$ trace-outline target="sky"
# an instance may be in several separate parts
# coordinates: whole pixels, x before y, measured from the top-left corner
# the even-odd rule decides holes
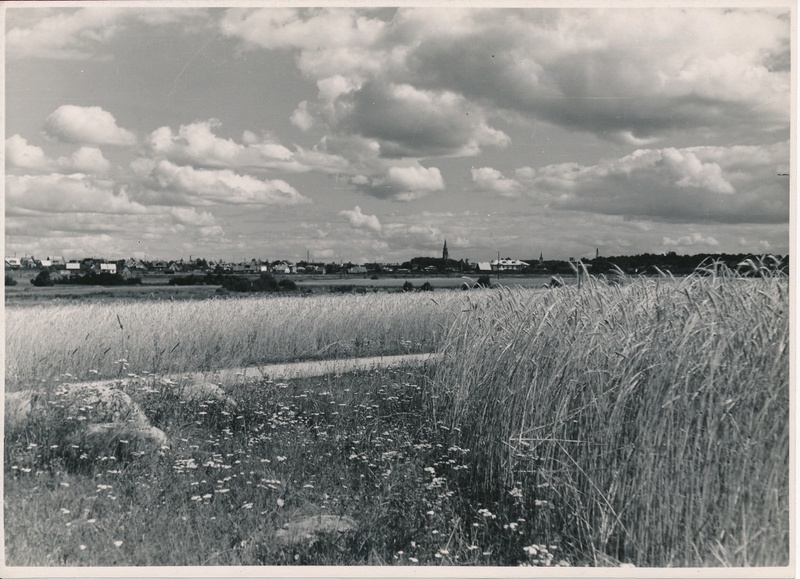
[[[440,256],[445,239],[451,258],[484,261],[498,257],[560,259],[645,253],[788,253],[790,238],[790,160],[791,88],[790,1],[753,8],[392,8],[158,7],[153,5],[37,6],[5,4],[5,255],[47,257],[266,259],[399,263],[416,256]]]

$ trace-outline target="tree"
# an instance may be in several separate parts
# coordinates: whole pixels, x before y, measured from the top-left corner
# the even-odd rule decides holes
[[[30,281],[35,286],[40,287],[49,286],[53,286],[54,282],[51,278],[49,270],[43,270],[35,278]]]

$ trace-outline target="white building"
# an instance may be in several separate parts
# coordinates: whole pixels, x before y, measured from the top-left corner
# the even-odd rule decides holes
[[[493,260],[491,263],[491,267],[492,271],[521,271],[530,265],[527,263],[516,259],[504,258],[506,259]]]

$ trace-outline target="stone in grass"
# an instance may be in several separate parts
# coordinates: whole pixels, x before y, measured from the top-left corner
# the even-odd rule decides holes
[[[313,515],[303,518],[295,519],[284,524],[282,529],[277,530],[274,536],[277,543],[283,546],[289,546],[294,544],[303,543],[309,546],[314,544],[322,534],[331,533],[343,533],[357,529],[357,522],[349,516],[339,515]]]
[[[128,422],[133,424],[148,425],[149,421],[138,405],[124,392],[107,384],[83,384],[78,383],[60,386],[49,398],[48,403],[61,408],[69,415],[76,416],[83,416],[88,423]]]
[[[24,428],[28,421],[31,411],[36,404],[40,396],[39,392],[29,390],[24,391],[5,393],[4,425],[7,432],[15,432]]]
[[[135,453],[148,454],[153,454],[170,446],[169,439],[161,429],[147,424],[114,422],[90,424],[66,437],[67,448],[73,448],[75,451],[93,458],[97,456],[121,454],[127,456]]]
[[[236,407],[236,401],[227,395],[221,387],[215,384],[208,382],[199,382],[180,387],[177,392],[181,400],[188,402],[199,402],[211,400],[222,404],[229,407]]]

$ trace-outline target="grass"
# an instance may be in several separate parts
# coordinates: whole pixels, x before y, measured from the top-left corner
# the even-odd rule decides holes
[[[564,287],[536,300],[523,291],[501,291],[490,302],[478,304],[450,328],[434,384],[435,410],[463,445],[472,448],[469,478],[491,495],[517,487],[535,503],[547,505],[551,523],[577,551],[592,554],[595,565],[604,560],[628,562],[641,566],[787,565],[789,553],[789,286],[786,277],[747,280],[694,276],[683,280],[638,280],[618,287],[587,278],[581,287]]]
[[[308,297],[257,297],[178,302],[93,303],[44,305],[34,308],[6,308],[6,382],[8,390],[19,389],[66,374],[83,379],[114,378],[129,374],[203,371],[299,360],[431,352],[436,350],[445,324],[460,307],[460,294],[456,292],[429,294],[420,293],[312,296]]]
[[[789,564],[789,283],[784,276],[743,279],[720,269],[684,279],[636,279],[617,284],[582,276],[580,284],[546,292],[516,289],[445,293],[250,299],[209,302],[204,316],[197,316],[197,304],[144,304],[140,307],[104,304],[75,308],[59,306],[7,316],[7,355],[21,385],[44,379],[45,390],[94,368],[109,374],[142,373],[121,385],[173,442],[170,450],[134,458],[120,446],[115,453],[93,457],[79,448],[61,452],[78,415],[69,420],[32,420],[26,430],[5,436],[5,557],[9,565],[490,565],[780,566]],[[228,387],[234,408],[207,399],[184,403],[172,388],[141,372],[213,368],[312,355],[395,352],[400,349],[440,349],[442,360],[427,367],[368,371],[278,383],[264,380]],[[330,513],[355,519],[356,530],[325,536],[311,546],[280,547],[274,533],[299,516]],[[52,365],[31,376],[19,369],[37,359]],[[109,348],[108,359],[126,358],[102,367],[98,348]],[[60,403],[51,397],[45,411],[60,417]]]
[[[64,432],[31,429],[7,440],[5,451],[5,484],[6,560],[8,565],[387,565],[511,565],[523,562],[559,562],[546,556],[551,551],[562,557],[553,544],[532,556],[524,549],[534,542],[522,509],[469,500],[455,483],[471,451],[443,444],[435,425],[420,419],[431,368],[366,372],[283,383],[266,382],[229,391],[239,404],[234,412],[207,400],[185,405],[168,392],[141,384],[128,386],[130,394],[174,442],[171,451],[126,462],[116,455],[80,458],[78,449],[69,460],[49,452]],[[316,544],[282,548],[273,538],[284,523],[303,515],[322,514],[351,516],[359,525],[354,532],[322,537]]]

